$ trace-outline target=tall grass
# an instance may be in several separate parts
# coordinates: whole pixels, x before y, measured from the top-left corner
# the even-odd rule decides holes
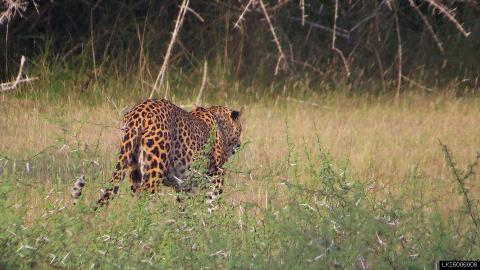
[[[222,92],[225,96],[218,96],[214,81],[206,86],[204,104],[226,104],[233,107],[245,105],[243,149],[227,163],[226,187],[218,211],[208,215],[201,192],[181,203],[175,202],[175,190],[163,186],[159,194],[132,196],[126,182],[122,183],[120,194],[106,207],[94,212],[91,207],[112,170],[120,136],[118,125],[122,111],[146,94],[135,80],[121,81],[107,78],[103,83],[94,82],[84,89],[84,96],[78,94],[82,73],[68,73],[56,78],[62,67],[54,67],[56,71],[33,87],[26,86],[12,96],[3,95],[0,110],[2,137],[0,141],[0,267],[8,269],[27,268],[208,268],[282,268],[286,269],[321,268],[432,268],[439,259],[475,259],[480,255],[477,239],[478,231],[470,213],[478,217],[477,174],[469,174],[462,184],[468,191],[468,204],[451,169],[462,172],[478,148],[478,98],[461,99],[445,94],[407,94],[395,103],[390,96],[353,96],[347,91],[334,93],[306,81],[294,83],[281,88],[275,85],[262,91],[262,95],[241,86]],[[196,97],[192,89],[201,82],[192,80],[191,84],[172,85],[172,98],[179,104],[190,104]],[[85,192],[74,207],[68,189],[81,173],[86,177]],[[438,139],[451,146],[450,158],[458,163],[445,162]]]
[[[450,215],[443,217],[439,207],[421,195],[425,190],[407,187],[385,200],[377,200],[369,194],[370,188],[363,182],[352,178],[347,167],[335,165],[331,157],[318,142],[302,149],[287,148],[289,154],[277,160],[280,164],[275,169],[287,169],[289,177],[279,182],[273,175],[263,177],[258,185],[265,187],[265,204],[231,201],[231,195],[226,194],[222,207],[212,214],[208,214],[200,196],[177,205],[174,201],[174,195],[167,191],[154,195],[131,196],[126,185],[122,185],[121,196],[100,210],[92,211],[92,203],[105,172],[81,160],[90,156],[88,151],[78,150],[78,155],[51,162],[47,155],[36,161],[50,167],[46,175],[41,175],[39,168],[29,172],[3,161],[1,179],[1,229],[0,233],[1,267],[8,269],[51,268],[163,268],[279,268],[283,269],[354,268],[433,268],[439,259],[472,259],[480,256],[480,250],[477,243],[477,228],[468,222],[468,214],[464,213],[465,206],[461,205]],[[68,202],[68,186],[71,182],[68,176],[75,176],[80,171],[86,172],[87,184],[86,193],[75,206]],[[419,175],[411,175],[404,183],[409,186],[418,186]],[[239,164],[238,158],[228,168],[233,171]],[[53,177],[46,181],[35,180],[44,177]],[[233,176],[229,180],[235,182],[240,181]]]

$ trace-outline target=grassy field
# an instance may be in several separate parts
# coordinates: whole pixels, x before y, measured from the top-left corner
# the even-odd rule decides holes
[[[105,179],[111,174],[121,133],[117,128],[123,112],[140,100],[135,94],[117,99],[101,94],[94,103],[72,96],[53,103],[49,98],[36,98],[34,94],[0,95],[0,269],[29,268],[108,269],[115,268],[180,269],[242,268],[304,269],[335,268],[363,269],[400,268],[433,268],[439,259],[479,259],[479,177],[475,174],[455,177],[452,171],[467,172],[480,147],[480,98],[458,98],[441,94],[406,94],[396,101],[390,97],[376,97],[335,94],[310,95],[306,98],[293,98],[286,94],[273,98],[239,98],[237,94],[219,98],[213,93],[206,95],[210,103],[236,107],[245,106],[243,148],[227,165],[226,186],[220,210],[209,216],[200,195],[180,204],[175,202],[174,191],[165,187],[160,194],[132,197],[125,181],[121,188],[121,195],[106,207],[94,212],[91,208]],[[72,205],[69,192],[74,180],[82,173],[87,183],[80,203]],[[449,166],[440,142],[447,144],[456,164]],[[190,104],[192,99],[182,96],[174,99],[177,104]]]

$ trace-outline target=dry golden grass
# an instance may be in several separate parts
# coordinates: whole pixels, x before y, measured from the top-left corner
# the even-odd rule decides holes
[[[245,106],[243,142],[251,141],[238,159],[243,171],[253,170],[251,174],[237,174],[234,179],[244,179],[241,192],[233,192],[232,200],[250,200],[263,205],[266,189],[262,184],[262,177],[270,173],[279,181],[288,178],[286,161],[288,156],[287,131],[289,140],[296,152],[292,158],[297,162],[304,162],[304,148],[314,148],[317,135],[323,147],[331,153],[335,160],[348,160],[350,171],[359,180],[368,182],[379,195],[399,192],[412,172],[419,174],[432,199],[447,199],[451,196],[457,197],[439,145],[439,140],[451,147],[460,168],[474,158],[476,150],[480,150],[480,99],[458,99],[434,95],[429,96],[407,95],[397,104],[386,98],[348,97],[343,94],[331,97],[317,98],[313,104],[280,98],[276,103],[259,102]],[[53,144],[56,138],[62,136],[62,126],[70,131],[65,138],[73,142],[76,133],[81,141],[90,146],[99,140],[101,151],[107,159],[114,160],[121,132],[114,128],[98,126],[90,123],[99,123],[109,126],[119,126],[122,110],[108,103],[92,107],[81,106],[72,101],[67,104],[47,106],[30,101],[3,96],[0,106],[0,154],[20,159],[28,157]],[[134,104],[126,102],[120,108]],[[111,168],[112,162],[102,165]]]
[[[126,183],[121,183],[120,194],[103,210],[91,212],[91,207],[99,197],[99,190],[111,173],[121,135],[119,128],[122,112],[136,102],[129,100],[106,101],[95,105],[87,105],[73,99],[56,102],[27,100],[4,96],[0,97],[0,174],[3,188],[0,192],[5,200],[3,224],[13,231],[3,235],[4,253],[27,265],[29,258],[43,265],[62,265],[67,256],[71,267],[93,263],[108,264],[123,257],[123,264],[151,259],[153,254],[161,254],[156,260],[160,262],[181,251],[187,259],[204,253],[206,263],[217,251],[245,251],[245,263],[251,263],[252,249],[267,246],[274,247],[268,254],[282,259],[304,257],[303,261],[314,263],[323,252],[335,252],[331,260],[335,261],[349,251],[348,264],[360,256],[373,266],[395,259],[422,256],[409,262],[429,266],[440,258],[451,256],[451,250],[463,255],[475,247],[467,237],[464,241],[456,241],[476,232],[479,186],[477,173],[465,182],[474,211],[469,213],[458,185],[445,164],[439,140],[450,146],[458,168],[464,168],[480,148],[479,98],[460,99],[436,95],[406,95],[396,103],[389,97],[355,97],[339,94],[313,98],[307,102],[293,99],[280,98],[275,101],[258,101],[246,105],[244,116],[244,147],[227,167],[226,186],[218,212],[207,217],[201,195],[178,205],[173,189],[163,188],[153,196],[132,196]],[[84,174],[87,183],[79,203],[73,207],[69,189],[80,174]],[[332,157],[335,169],[319,154],[317,141]],[[322,243],[330,234],[340,247],[331,250]],[[155,248],[154,253],[144,253],[144,242]],[[343,179],[344,172],[341,168],[345,162],[350,176]],[[194,251],[192,241],[205,249]],[[360,181],[366,185],[350,185],[352,181]],[[39,239],[50,239],[44,244],[39,244]],[[187,223],[190,235],[185,237]],[[470,257],[479,256],[476,249]],[[185,206],[189,211],[176,211]],[[123,249],[125,242],[131,248]],[[93,167],[92,159],[99,163]]]

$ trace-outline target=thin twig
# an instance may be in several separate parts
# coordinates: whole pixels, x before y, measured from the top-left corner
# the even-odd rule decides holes
[[[158,92],[163,83],[168,62],[171,52],[180,28],[182,24],[188,7],[189,1],[190,0],[183,0],[177,17],[173,33],[168,47],[165,56],[164,61],[158,75],[151,92],[149,98],[152,98],[155,92]],[[165,98],[167,97],[168,93],[166,90],[165,94]]]
[[[14,82],[4,83],[0,84],[0,92],[4,92],[15,89],[19,85],[17,84],[31,82],[38,79],[37,77],[33,77],[31,78],[21,79]]]
[[[451,11],[448,11],[446,7],[440,4],[433,0],[426,0],[433,8],[439,10],[439,12],[443,14],[448,20],[452,22],[461,33],[466,37],[470,36],[470,32],[466,32],[466,31],[460,23],[455,18]]]
[[[438,37],[434,31],[432,26],[429,22],[428,20],[423,14],[413,0],[408,0],[410,5],[422,20],[426,26],[430,34],[435,41],[437,45],[437,46],[442,53],[444,52],[444,49],[442,44],[438,38]]]
[[[402,75],[402,79],[403,79],[413,84],[414,85],[423,89],[426,91],[430,92],[434,91],[432,89],[421,84],[412,79],[411,79],[406,76]]]
[[[290,97],[279,97],[282,98],[288,101],[292,101],[298,103],[310,105],[316,107],[321,107],[321,105],[317,103],[298,99]]]
[[[355,26],[351,27],[349,31],[350,33],[353,32],[363,24],[374,18],[376,18],[378,17],[380,8],[386,3],[384,2],[388,2],[388,0],[383,0],[375,7],[375,11],[374,9],[373,13],[361,20],[356,23]]]
[[[304,69],[305,68],[307,67],[311,69],[315,72],[319,74],[323,75],[325,72],[314,66],[305,61],[305,62],[293,59],[288,60],[292,63],[300,65],[302,65]]]
[[[144,50],[144,38],[145,32],[143,32],[141,36],[140,31],[137,23],[136,27],[137,33],[138,42],[139,40],[140,50],[138,60],[138,69],[140,81],[143,82],[143,78],[144,78],[143,74],[143,70],[144,64],[143,66]],[[143,85],[141,85],[142,87],[143,90]]]
[[[475,161],[468,166],[469,168],[467,172],[462,176],[455,166],[455,164],[448,148],[448,147],[439,140],[439,143],[444,153],[446,164],[450,168],[455,179],[458,183],[460,188],[460,192],[461,192],[464,198],[466,206],[473,223],[474,223],[475,227],[478,227],[478,221],[473,212],[472,202],[468,195],[468,191],[465,186],[465,180],[473,174],[473,170],[475,166],[477,166],[480,160],[480,153],[478,153]]]
[[[397,39],[398,45],[398,49],[397,53],[398,55],[398,66],[397,81],[396,98],[397,102],[399,97],[401,88],[402,72],[402,44],[401,37],[397,12],[396,8],[394,14],[396,29]]]
[[[375,12],[368,16],[358,22],[357,23],[357,24],[350,29],[350,32],[353,32],[360,26],[364,23],[374,18],[378,15],[378,10],[375,11]],[[382,1],[379,6],[383,3]]]
[[[384,70],[380,55],[377,49],[374,45],[369,44],[368,47],[370,47],[374,54],[376,59],[379,70],[381,83],[382,88],[382,92],[385,92],[386,90],[386,85],[384,75]]]
[[[257,0],[249,0],[249,1],[243,10],[241,14],[237,20],[234,26],[234,28],[240,28],[240,24],[244,19],[245,14],[250,10],[248,8]]]
[[[287,4],[292,0],[280,0],[272,7],[268,9],[273,12],[274,12],[279,9],[283,7],[283,6]]]
[[[205,21],[203,17],[197,12],[191,8],[189,7],[187,7],[187,11],[191,12],[193,15],[203,23]]]
[[[305,0],[301,0],[299,1],[301,13],[301,25],[304,26],[305,24]]]
[[[93,24],[93,10],[94,10],[96,6],[96,4],[94,8],[90,10],[90,25],[91,43],[91,49],[92,57],[94,68],[94,73],[95,81],[97,81],[98,80],[97,75],[96,59],[95,52],[94,43]],[[98,5],[98,2],[97,3]]]
[[[273,37],[273,39],[275,43],[279,54],[279,58],[278,58],[276,67],[275,71],[275,75],[279,74],[278,73],[279,67],[283,59],[284,66],[282,67],[286,67],[286,58],[277,36],[274,28],[266,9],[264,4],[262,0],[259,0],[260,4],[261,7],[268,25],[269,25],[269,29]]]
[[[348,64],[344,56],[343,52],[336,47],[337,24],[338,12],[338,0],[335,0],[334,22],[333,28],[332,41],[331,47],[333,51],[335,51],[340,57],[343,63],[347,73],[347,77],[350,76],[350,72]]]
[[[18,14],[21,17],[23,17],[23,13],[27,10],[27,6],[29,5],[29,2],[25,0],[4,0],[6,1],[2,1],[5,6],[5,10],[0,13],[0,24],[8,24],[11,20],[14,17]]]
[[[25,56],[22,55],[21,58],[20,66],[19,71],[16,78],[15,82],[13,86],[15,88],[22,76],[24,65],[26,60]]]
[[[195,103],[196,105],[200,105],[201,99],[206,82],[207,78],[207,61],[204,62],[203,74],[201,86]]]
[[[22,79],[22,77],[24,66],[26,60],[25,56],[22,55],[20,64],[19,71],[16,77],[15,81],[11,82],[3,83],[0,84],[0,92],[16,89],[19,84],[21,83],[30,82],[38,79],[37,77]]]
[[[7,74],[8,70],[8,43],[9,45],[8,41],[9,29],[9,24],[6,25],[5,38],[5,71]]]
[[[316,23],[305,19],[304,22],[309,25],[315,28],[326,31],[331,33],[335,33],[335,36],[344,38],[348,40],[350,39],[350,31],[347,30],[339,27],[337,25],[336,30],[336,32],[334,32],[333,28]],[[297,21],[302,21],[302,18],[293,17],[290,19]]]

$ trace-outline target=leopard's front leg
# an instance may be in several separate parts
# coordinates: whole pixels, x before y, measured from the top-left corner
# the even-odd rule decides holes
[[[208,182],[207,187],[206,198],[205,202],[207,205],[208,212],[211,213],[217,209],[218,209],[218,200],[219,196],[223,193],[223,186],[224,182],[223,178],[224,174],[223,170],[220,168],[216,167],[215,170],[212,170],[208,173],[207,178]]]
[[[210,162],[207,177],[207,184],[206,203],[208,208],[208,212],[211,213],[218,208],[218,198],[223,192],[223,181],[224,172],[221,166],[225,163],[226,159],[225,154],[224,156],[225,150],[222,134],[217,130],[216,139],[213,146],[211,164]]]
[[[209,178],[209,185],[207,188],[206,199],[206,203],[208,208],[208,212],[211,213],[217,209],[218,207],[218,198],[223,192],[223,176],[216,175]]]

